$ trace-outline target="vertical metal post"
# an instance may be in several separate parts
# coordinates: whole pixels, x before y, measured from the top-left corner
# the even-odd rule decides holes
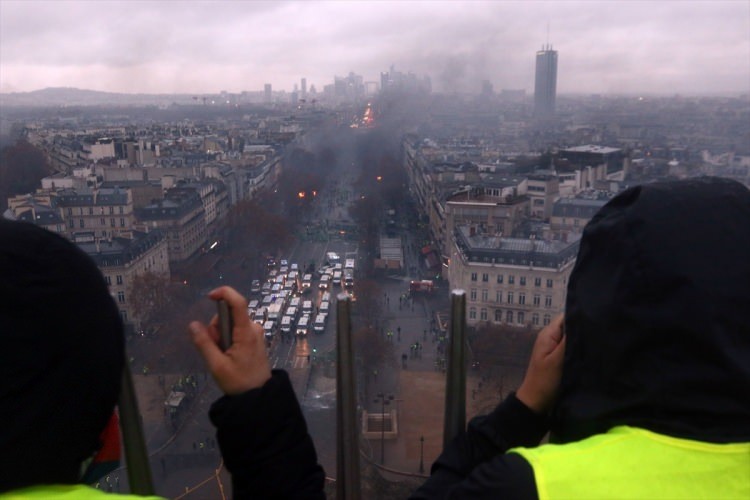
[[[336,407],[337,417],[337,467],[336,498],[360,500],[360,486],[359,445],[357,421],[356,392],[353,362],[353,349],[351,333],[351,299],[347,293],[340,293],[337,297],[337,336],[336,340],[337,350],[337,403]]]
[[[121,390],[118,403],[120,422],[129,482],[131,492],[140,495],[150,496],[155,494],[151,473],[148,455],[146,447],[132,379],[127,359],[123,370]]]
[[[424,440],[424,436],[420,436],[420,456],[419,473],[424,473],[424,461],[423,456],[424,456],[423,452]]]
[[[465,429],[466,421],[466,374],[465,359],[466,355],[465,342],[465,332],[466,294],[464,290],[456,289],[451,292],[451,326],[448,339],[446,387],[443,440],[444,450],[452,440],[456,436]]]

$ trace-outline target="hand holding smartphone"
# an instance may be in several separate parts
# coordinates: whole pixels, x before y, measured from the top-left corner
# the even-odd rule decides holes
[[[217,301],[217,305],[219,325],[219,331],[220,335],[219,340],[219,346],[222,351],[226,351],[232,344],[232,340],[233,322],[230,309],[228,304],[225,300],[221,299]]]

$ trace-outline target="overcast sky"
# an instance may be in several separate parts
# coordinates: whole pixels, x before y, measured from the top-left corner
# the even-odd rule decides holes
[[[482,79],[490,80],[496,89],[523,89],[533,94],[535,52],[548,40],[559,53],[558,84],[559,93],[750,93],[750,0],[715,1],[523,1],[320,2],[196,1],[20,1],[0,0],[0,92],[30,91],[47,87],[70,87],[130,93],[210,93],[225,90],[232,92],[261,90],[264,83],[272,83],[274,90],[290,89],[304,77],[320,91],[336,75],[363,74],[365,81],[379,81],[379,74],[394,64],[397,70],[431,75],[435,91],[479,91]]]

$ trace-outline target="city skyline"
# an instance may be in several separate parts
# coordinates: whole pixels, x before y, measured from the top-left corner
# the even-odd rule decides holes
[[[400,71],[429,76],[437,92],[479,92],[483,79],[491,82],[495,89],[524,89],[530,96],[534,91],[534,53],[548,43],[563,55],[558,70],[557,93],[648,94],[717,94],[750,92],[750,3],[743,1],[705,2],[473,2],[471,10],[459,2],[141,2],[107,2],[107,9],[93,9],[91,2],[0,1],[0,92],[24,92],[50,87],[72,87],[112,92],[163,94],[262,91],[266,82],[275,90],[290,90],[303,79],[318,90],[352,71],[375,83],[392,64]]]

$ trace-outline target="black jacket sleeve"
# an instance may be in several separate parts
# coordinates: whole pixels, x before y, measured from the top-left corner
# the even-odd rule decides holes
[[[538,498],[533,471],[529,463],[518,454],[504,454],[508,449],[519,446],[536,446],[547,432],[548,427],[547,418],[534,413],[512,394],[489,415],[477,417],[471,420],[465,432],[455,438],[432,465],[430,478],[412,495],[411,499],[514,498]]]
[[[234,499],[270,499],[274,498],[297,499],[312,499],[325,498],[323,490],[325,475],[323,469],[317,462],[317,456],[300,407],[286,372],[273,369],[272,377],[263,387],[235,396],[223,396],[212,405],[209,414],[211,421],[217,428],[217,438],[226,466],[232,477]]]

